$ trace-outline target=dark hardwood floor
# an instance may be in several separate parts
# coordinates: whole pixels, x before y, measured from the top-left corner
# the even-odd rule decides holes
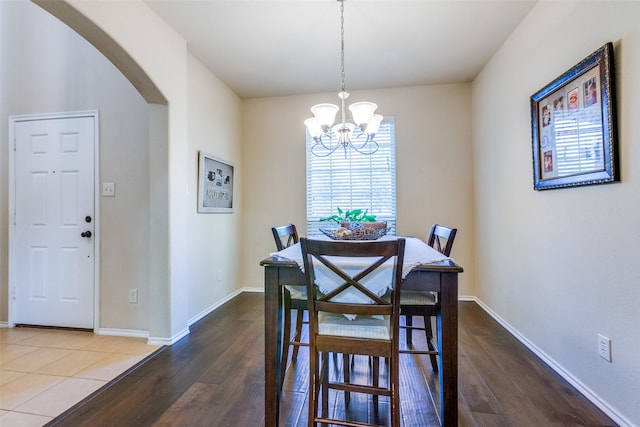
[[[171,347],[167,347],[52,421],[48,425],[57,426],[264,426],[264,393],[264,340],[263,294],[243,293],[191,327],[190,335]],[[460,302],[459,319],[459,426],[615,426],[613,422],[501,327],[473,302]],[[427,356],[401,355],[401,400],[403,427],[438,425],[432,394],[438,393],[436,379]],[[296,363],[290,364],[283,389],[281,426],[307,426],[307,392],[308,352],[302,348]],[[388,414],[388,402],[381,398],[378,414],[374,413],[372,404],[367,398],[353,394],[349,407],[345,409],[342,396],[332,395],[332,409],[343,414],[346,410],[351,419],[377,421],[385,425]],[[352,376],[364,378],[370,374],[367,358],[355,357]],[[337,361],[332,374],[341,376],[341,363]]]

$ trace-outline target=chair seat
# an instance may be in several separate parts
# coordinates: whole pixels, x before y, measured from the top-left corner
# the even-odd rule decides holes
[[[391,340],[392,334],[390,316],[358,316],[353,320],[348,319],[345,315],[339,314],[320,312],[318,315],[318,335],[326,335],[357,338],[383,340]]]
[[[290,292],[291,298],[291,299],[304,300],[306,301],[307,297],[307,291],[306,286],[298,286],[286,285],[285,288]]]
[[[403,290],[401,293],[400,304],[403,305],[435,305],[436,301],[435,294],[432,292],[410,291]]]

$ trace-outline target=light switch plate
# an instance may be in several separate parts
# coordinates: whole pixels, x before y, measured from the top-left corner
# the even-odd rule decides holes
[[[115,197],[115,183],[111,182],[104,182],[103,185],[102,191],[102,195],[106,197]]]
[[[608,338],[598,333],[598,352],[601,358],[609,362],[612,362],[611,357],[611,340]]]

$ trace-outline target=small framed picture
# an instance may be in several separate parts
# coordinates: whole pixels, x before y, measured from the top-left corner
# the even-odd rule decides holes
[[[199,156],[199,165],[198,202],[197,213],[233,213],[234,164],[223,160],[200,151]]]
[[[612,43],[608,43],[596,51],[552,82],[531,96],[531,117],[532,133],[534,190],[540,190],[614,182],[619,180],[619,171],[617,155],[617,127],[616,123],[613,48]]]

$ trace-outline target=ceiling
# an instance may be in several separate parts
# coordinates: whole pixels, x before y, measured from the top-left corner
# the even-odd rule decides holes
[[[149,6],[187,41],[189,52],[241,98],[280,96],[336,91],[340,91],[340,3],[335,0],[144,0]],[[347,0],[345,4],[345,81],[347,90],[387,88],[471,81],[524,18],[537,1],[526,0]]]

